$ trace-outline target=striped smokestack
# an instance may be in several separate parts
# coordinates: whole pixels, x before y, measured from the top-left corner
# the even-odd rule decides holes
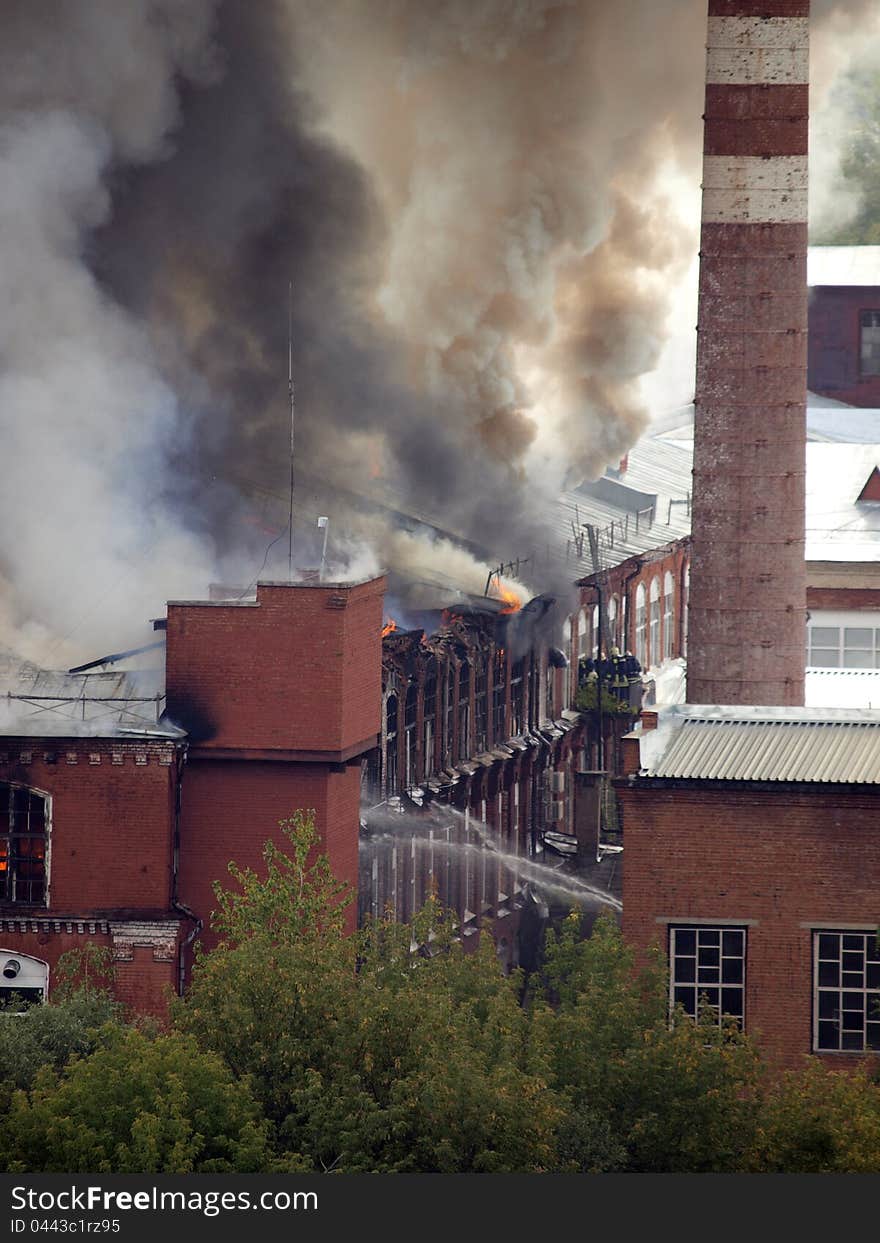
[[[695,703],[803,705],[805,650],[804,504],[807,299],[806,295],[809,0],[709,0],[708,39],[694,457],[693,537],[688,654],[688,701]]]

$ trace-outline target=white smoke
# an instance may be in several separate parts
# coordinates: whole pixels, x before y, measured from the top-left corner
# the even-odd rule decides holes
[[[0,500],[1,615],[5,631],[36,619],[60,641],[87,620],[88,643],[113,645],[135,635],[171,592],[205,588],[210,551],[183,530],[161,501],[166,457],[185,433],[174,395],[161,378],[144,328],[107,297],[88,267],[89,236],[111,214],[113,181],[118,165],[161,159],[178,118],[175,75],[204,78],[213,71],[209,41],[212,3],[189,3],[185,14],[174,0],[77,0],[77,4],[2,3],[3,37],[0,49],[0,265],[5,279],[0,306],[0,430],[4,469]],[[33,626],[20,638],[30,654],[46,658],[53,649],[39,651]]]

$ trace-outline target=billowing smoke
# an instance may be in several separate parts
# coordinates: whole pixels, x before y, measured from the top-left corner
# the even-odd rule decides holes
[[[243,582],[287,556],[283,538],[267,560],[265,546],[286,515],[288,286],[296,386],[297,558],[315,561],[303,532],[320,512],[332,515],[331,558],[418,560],[391,520],[359,499],[365,490],[504,561],[528,555],[547,541],[542,512],[559,484],[596,474],[627,450],[646,420],[638,381],[655,366],[676,310],[673,296],[697,246],[692,227],[668,188],[672,173],[699,181],[705,1],[676,0],[248,0],[0,0],[0,260],[6,280],[0,315],[0,415],[6,472],[0,495],[0,640],[40,649],[45,627],[56,649],[117,648],[170,596],[204,591],[209,577]],[[528,578],[537,590],[565,580],[534,556]],[[434,540],[423,556],[456,566],[448,544]]]

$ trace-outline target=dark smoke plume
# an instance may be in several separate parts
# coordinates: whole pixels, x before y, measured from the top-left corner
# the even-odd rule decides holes
[[[297,507],[303,523],[329,511],[336,540],[344,530],[408,573],[434,570],[473,590],[485,567],[447,544],[426,545],[357,500],[364,488],[401,497],[405,506],[499,560],[525,556],[543,543],[542,504],[562,483],[598,473],[628,448],[646,422],[638,379],[655,366],[667,332],[671,293],[696,244],[664,186],[664,170],[684,167],[698,182],[705,0],[215,0],[0,0],[0,255],[6,280],[0,320],[0,419],[9,486],[0,491],[0,633],[45,656],[44,634],[113,647],[170,595],[204,591],[208,577],[247,582],[284,517],[289,432],[286,388],[289,281],[297,400]],[[535,561],[529,576],[535,589],[556,586]]]

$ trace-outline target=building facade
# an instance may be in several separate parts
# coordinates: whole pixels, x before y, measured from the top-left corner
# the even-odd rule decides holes
[[[880,953],[877,900],[880,883],[880,714],[854,711],[679,707],[660,710],[624,741],[627,775],[617,783],[625,840],[623,933],[643,952],[657,943],[670,955],[670,1003],[694,1015],[698,1007],[733,1016],[774,1064],[794,1068],[805,1055],[816,1054],[835,1067],[846,1067],[880,1051]]]

